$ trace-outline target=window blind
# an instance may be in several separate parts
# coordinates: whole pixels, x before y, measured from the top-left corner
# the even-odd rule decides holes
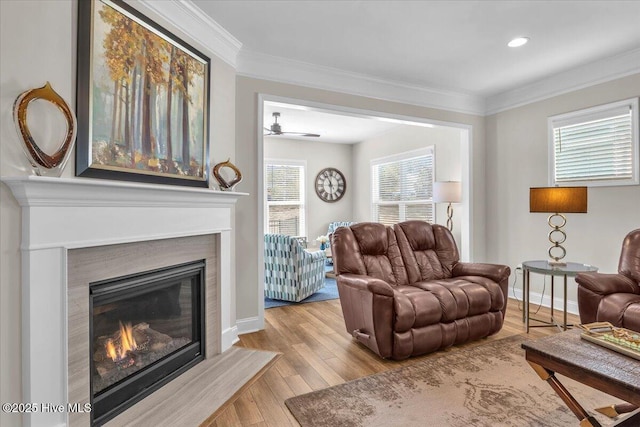
[[[304,166],[298,165],[267,163],[265,169],[265,185],[267,194],[266,213],[265,217],[268,222],[266,229],[269,233],[299,236],[303,234],[304,226]]]
[[[414,152],[402,154],[391,160],[380,159],[372,162],[372,174],[373,180],[372,191],[373,213],[374,221],[389,225],[406,220],[417,219],[434,222],[432,195],[433,189],[433,167],[434,161],[433,148],[425,150],[421,150],[421,155]]]
[[[559,120],[552,120],[553,156],[553,184],[582,183],[587,186],[591,183],[622,183],[626,181],[632,183],[636,177],[637,161],[636,157],[638,148],[634,146],[634,125],[633,104],[628,104],[611,108],[602,108],[597,111],[586,114],[576,113],[575,117],[566,116]]]
[[[299,203],[301,200],[301,177],[303,173],[303,166],[291,165],[267,164],[266,171],[266,177],[267,197],[268,201],[279,202],[294,202]]]

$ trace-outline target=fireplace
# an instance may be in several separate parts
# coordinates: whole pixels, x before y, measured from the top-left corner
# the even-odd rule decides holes
[[[2,177],[1,181],[8,185],[22,209],[22,384],[23,402],[49,402],[56,405],[78,404],[82,406],[92,403],[91,364],[93,345],[91,341],[90,284],[108,279],[206,259],[204,302],[205,333],[204,359],[172,382],[134,404],[106,424],[126,425],[126,420],[180,418],[195,415],[203,410],[182,403],[182,399],[170,399],[177,388],[181,398],[204,401],[217,394],[212,392],[201,395],[206,386],[193,386],[194,379],[208,378],[210,366],[215,365],[237,339],[233,291],[235,287],[232,219],[236,202],[244,193],[212,191],[208,189],[188,188],[104,180],[27,176],[23,177]],[[22,424],[33,426],[86,427],[92,424],[92,412],[43,411],[24,413]],[[216,403],[203,407],[205,412],[217,407]]]
[[[101,425],[199,362],[204,359],[204,303],[205,261],[201,260],[132,275],[91,283],[89,289],[90,307],[90,381],[93,425]]]

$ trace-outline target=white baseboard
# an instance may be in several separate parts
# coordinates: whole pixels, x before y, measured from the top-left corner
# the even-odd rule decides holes
[[[537,292],[530,292],[530,303],[533,308],[539,304],[545,307],[550,308],[551,304],[551,300],[550,296],[545,294],[544,296]],[[578,315],[579,311],[578,306],[576,301],[568,300],[567,303],[567,312],[573,314]],[[523,293],[522,289],[515,289],[511,288],[510,291],[509,296],[518,300],[521,302],[523,301]],[[556,297],[554,300],[554,310],[562,310],[564,302],[562,298]]]
[[[264,329],[264,322],[260,318],[256,316],[257,317],[253,317],[242,319],[238,319],[236,322],[237,326],[237,330],[239,335],[258,331]]]
[[[234,344],[239,341],[238,334],[238,329],[237,325],[227,329],[222,332],[221,352],[223,352],[230,348]]]

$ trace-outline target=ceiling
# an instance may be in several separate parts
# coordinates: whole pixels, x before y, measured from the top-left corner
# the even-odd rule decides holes
[[[483,96],[493,96],[577,67],[640,48],[640,1],[400,1],[396,0],[360,1],[341,0],[309,1],[234,1],[190,0],[242,43],[242,51],[287,59],[402,84]],[[530,42],[521,48],[508,48],[506,43],[515,36],[530,36]]]
[[[574,69],[587,66],[602,67],[603,60],[629,52],[640,52],[640,1],[591,0],[583,1],[416,1],[382,0],[373,1],[333,0],[285,1],[275,0],[190,0],[194,5],[225,29],[242,44],[240,55],[251,57],[258,70],[268,70],[271,64],[260,65],[262,60],[279,60],[284,70],[291,69],[289,76],[299,74],[295,66],[302,64],[321,73],[350,77],[368,87],[372,84],[390,84],[416,92],[426,87],[430,94],[458,94],[486,99],[518,90],[524,85],[534,85],[537,92],[542,90],[546,78]],[[279,111],[283,131],[319,133],[321,138],[293,138],[328,142],[349,143],[360,141],[398,124],[367,118],[340,115],[316,109],[266,103],[263,117],[266,128],[273,122],[272,111]],[[528,36],[531,42],[520,48],[509,48],[506,42],[517,36]],[[640,71],[640,63],[632,68]],[[238,72],[244,74],[241,63]]]
[[[283,132],[294,132],[317,133],[320,137],[307,137],[291,135],[266,136],[264,140],[278,138],[291,139],[303,141],[315,141],[333,143],[350,144],[362,141],[401,125],[398,121],[388,119],[334,112],[309,107],[278,102],[265,102],[263,112],[264,127],[269,128],[274,120],[271,113],[278,112],[282,115],[277,119]]]

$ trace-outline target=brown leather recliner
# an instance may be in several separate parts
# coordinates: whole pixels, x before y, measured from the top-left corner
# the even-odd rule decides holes
[[[618,267],[618,274],[588,273],[580,273],[575,277],[578,284],[578,303],[581,323],[589,323],[599,321],[607,321],[616,326],[640,331],[640,228],[628,233],[624,239]]]
[[[339,294],[347,330],[359,341],[383,358],[403,359],[488,336],[499,331],[503,325],[510,271],[509,266],[460,262],[458,250],[452,235],[446,227],[419,221],[406,221],[391,228],[377,223],[360,223],[337,229],[333,235],[332,250]]]

